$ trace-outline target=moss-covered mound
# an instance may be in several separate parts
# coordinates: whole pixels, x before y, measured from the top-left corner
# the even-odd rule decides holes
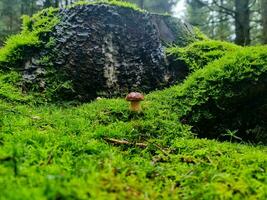
[[[180,120],[184,123],[188,123],[193,126],[193,130],[203,137],[222,137],[223,135],[241,140],[248,140],[262,142],[267,142],[267,123],[266,119],[267,107],[267,46],[260,47],[238,48],[235,51],[231,51],[221,58],[215,61],[210,63],[202,69],[197,70],[191,74],[183,84],[169,89],[164,92],[168,97],[163,101],[169,101],[175,111],[180,114]]]
[[[168,56],[175,60],[176,60],[176,64],[185,65],[188,70],[188,71],[192,72],[202,68],[211,62],[224,56],[225,54],[236,51],[236,50],[240,49],[240,47],[236,45],[229,43],[225,42],[206,39],[205,40],[197,42],[192,43],[185,47],[180,48],[175,46],[171,47],[166,50]]]

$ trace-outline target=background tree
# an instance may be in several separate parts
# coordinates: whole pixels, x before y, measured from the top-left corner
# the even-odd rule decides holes
[[[262,28],[263,32],[262,30],[263,37],[262,39],[264,44],[267,44],[267,0],[261,0],[261,8],[262,20],[262,24],[263,30]]]
[[[192,25],[201,29],[201,31],[208,35],[208,36],[212,36],[213,34],[209,31],[211,31],[210,24],[209,15],[210,17],[210,11],[206,5],[199,1],[191,0],[187,0],[187,9],[186,18],[188,22],[192,24]]]
[[[1,25],[0,36],[1,40],[0,42],[2,43],[5,37],[18,31],[20,22],[19,17],[20,17],[19,6],[13,6],[15,5],[19,5],[19,4],[18,0],[2,0],[1,4],[0,5],[1,6],[0,11],[1,20],[0,25]]]
[[[199,14],[198,18],[202,20],[202,24],[204,24],[204,27],[200,27],[202,31],[212,38],[226,40],[235,41],[236,44],[242,45],[246,45],[253,44],[258,43],[259,41],[257,36],[253,35],[253,38],[250,33],[256,33],[261,32],[261,26],[258,19],[259,13],[259,0],[201,0],[187,0],[188,6],[187,12],[189,16],[187,21],[191,22],[192,8],[194,4],[198,3],[202,10]],[[208,17],[206,16],[208,12]],[[263,34],[261,37],[265,36]]]
[[[250,36],[250,11],[249,0],[245,0],[239,1],[241,0],[235,0],[235,10],[233,11],[231,10],[232,13],[234,13],[235,29],[236,38],[235,39],[235,43],[239,45],[249,45],[251,41]]]

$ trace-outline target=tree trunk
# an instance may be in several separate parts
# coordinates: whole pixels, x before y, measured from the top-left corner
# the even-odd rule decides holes
[[[11,12],[9,16],[9,30],[11,34],[13,30],[13,12]]]
[[[21,16],[25,14],[25,5],[24,7],[25,2],[22,1],[20,7],[20,12]]]
[[[55,7],[59,7],[59,0],[55,0]]]
[[[45,0],[44,3],[44,8],[47,8],[52,6],[51,0]]]
[[[34,13],[34,0],[31,0],[31,4],[30,15],[31,17]]]
[[[249,4],[249,0],[235,0],[235,9],[236,7],[235,14],[235,30],[236,36],[235,43],[239,45],[245,46],[250,44],[250,15]]]
[[[261,16],[262,14],[262,18],[263,34],[263,43],[266,44],[267,44],[267,0],[261,0],[261,5],[262,11]]]
[[[219,3],[220,7],[218,9],[218,14],[219,24],[217,25],[218,27],[218,34],[217,38],[223,41],[227,40],[227,34],[228,34],[230,30],[229,19],[229,15],[226,14],[224,9],[222,8],[225,7],[228,2],[224,0],[220,0]]]
[[[139,4],[140,8],[144,9],[144,0],[142,0],[138,1],[141,2]]]

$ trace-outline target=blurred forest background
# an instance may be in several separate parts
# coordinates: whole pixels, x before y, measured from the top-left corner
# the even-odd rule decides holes
[[[185,13],[181,13],[182,19],[197,27],[209,37],[214,39],[230,41],[243,46],[250,45],[267,44],[267,0],[125,0],[139,5],[140,7],[152,12],[163,13],[171,13],[177,11],[177,5],[184,6]],[[51,6],[56,7],[62,7],[67,6],[78,0],[0,0],[0,46],[3,45],[5,38],[12,34],[16,33],[20,31],[21,17],[23,15],[28,15],[30,16],[40,10]]]

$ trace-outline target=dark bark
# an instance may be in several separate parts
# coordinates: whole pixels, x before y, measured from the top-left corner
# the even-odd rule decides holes
[[[44,3],[44,8],[51,7],[52,5],[51,0],[45,0]]]
[[[235,0],[235,9],[232,9],[225,6],[221,4],[221,1],[213,1],[214,6],[207,2],[202,0],[193,0],[198,3],[199,3],[199,5],[205,6],[212,12],[219,8],[221,14],[225,14],[232,17],[234,19],[235,23],[235,34],[236,36],[235,43],[242,46],[249,45],[251,41],[250,36],[250,7],[255,3],[249,4],[250,0]]]
[[[239,45],[245,46],[250,44],[250,17],[249,0],[235,0],[235,9],[236,7],[235,14],[235,32],[236,36],[235,43]]]
[[[9,31],[12,32],[13,30],[13,12],[10,12],[9,19]]]
[[[20,10],[21,15],[24,15],[25,13],[25,8],[23,0],[21,3]]]
[[[226,19],[224,11],[222,8],[219,8],[218,16],[219,22],[218,33],[220,40],[226,40],[224,32],[225,30],[225,21]],[[225,4],[224,0],[220,0],[219,2],[221,6],[224,6],[224,2]]]
[[[262,14],[262,18],[263,34],[263,43],[266,44],[267,44],[267,0],[261,0]]]
[[[34,13],[34,2],[35,4],[34,0],[31,0],[30,14],[31,17]]]
[[[144,0],[140,0],[139,6],[143,9],[144,9]]]
[[[59,0],[55,0],[55,7],[59,7]]]

